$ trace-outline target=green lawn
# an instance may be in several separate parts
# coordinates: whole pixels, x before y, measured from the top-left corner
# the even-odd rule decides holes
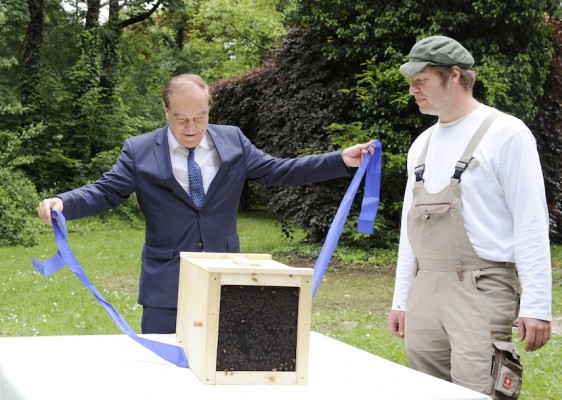
[[[0,248],[0,336],[109,334],[121,333],[87,289],[65,268],[48,278],[42,277],[31,265],[32,256],[44,261],[56,252],[52,232],[41,237],[39,246],[31,248],[14,247]],[[386,318],[390,305],[393,287],[393,269],[390,263],[357,267],[349,265],[350,255],[345,249],[338,249],[338,253],[319,288],[313,303],[312,329],[406,366],[402,340],[389,335],[386,326]],[[68,221],[70,245],[89,278],[108,301],[112,303],[133,329],[139,332],[141,308],[136,304],[143,230],[119,229],[119,224],[101,224],[96,220]],[[534,353],[522,353],[525,367],[525,381],[521,399],[560,399],[562,391],[560,365],[562,342],[560,327],[562,311],[562,246],[553,246],[554,278],[554,296],[555,334],[548,345]],[[263,214],[242,214],[239,223],[243,253],[272,253],[274,258],[284,263],[312,267],[315,260],[302,254],[314,254],[318,249],[310,250],[282,237],[281,227]],[[363,260],[379,259],[379,254],[361,254]],[[297,240],[302,235],[297,231]]]

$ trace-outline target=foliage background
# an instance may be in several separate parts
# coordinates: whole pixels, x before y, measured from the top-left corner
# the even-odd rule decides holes
[[[342,237],[344,243],[365,248],[391,246],[396,243],[405,176],[405,155],[412,140],[424,129],[434,122],[433,118],[420,115],[407,92],[409,88],[397,69],[416,40],[430,34],[443,34],[456,38],[471,50],[477,61],[475,68],[479,77],[474,95],[481,101],[518,116],[535,130],[545,169],[551,215],[551,240],[560,242],[560,188],[556,183],[560,177],[559,141],[559,100],[553,98],[555,88],[545,94],[545,80],[556,75],[551,65],[553,42],[560,38],[551,36],[553,20],[545,20],[545,15],[555,13],[557,3],[549,1],[518,1],[510,3],[491,1],[456,1],[454,10],[445,1],[359,2],[304,0],[296,3],[296,7],[288,14],[288,22],[299,29],[290,33],[271,62],[256,73],[217,84],[216,97],[223,100],[213,113],[217,121],[241,125],[256,143],[283,156],[296,156],[300,152],[325,151],[374,138],[380,139],[385,149],[381,201],[377,222],[375,239],[353,233],[359,204],[353,206]],[[307,230],[309,241],[323,240],[336,210],[334,199],[343,196],[345,183],[329,182],[312,186],[280,188],[269,202],[270,209],[286,224],[297,224]],[[251,104],[254,111],[250,119],[246,113],[236,113],[240,104]],[[550,107],[539,107],[540,101],[551,101]],[[327,97],[333,108],[324,104]],[[260,99],[248,103],[247,98]],[[305,42],[302,47],[296,37]]]
[[[165,123],[159,94],[166,80],[181,72],[198,72],[212,84],[215,100],[211,121],[238,125],[260,147],[278,157],[295,157],[308,153],[329,151],[377,137],[384,145],[382,196],[374,238],[354,232],[360,200],[353,206],[341,240],[343,244],[363,248],[396,246],[404,180],[405,156],[411,141],[435,119],[421,116],[407,93],[408,86],[398,70],[415,41],[429,34],[448,34],[461,42],[476,56],[479,79],[474,93],[479,100],[522,118],[534,131],[543,163],[551,220],[551,240],[561,242],[562,213],[560,107],[560,30],[557,16],[560,6],[555,0],[526,0],[504,1],[459,0],[454,7],[442,0],[369,1],[317,0],[164,0],[153,2],[141,0],[79,1],[71,3],[61,0],[4,0],[0,1],[0,141],[9,145],[0,166],[15,184],[5,186],[1,200],[14,216],[7,231],[11,241],[33,243],[37,230],[33,201],[95,180],[112,165],[125,138],[152,130]],[[291,236],[294,225],[305,229],[307,242],[323,241],[348,182],[333,181],[300,187],[264,188],[249,183],[242,203],[243,209],[268,209],[283,223],[284,231]],[[129,220],[141,218],[134,198],[114,212]],[[36,190],[23,203],[15,192],[20,186]]]

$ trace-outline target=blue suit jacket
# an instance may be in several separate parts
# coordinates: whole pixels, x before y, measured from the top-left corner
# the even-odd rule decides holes
[[[268,185],[297,185],[350,176],[339,152],[308,156],[296,159],[283,159],[275,158],[256,148],[236,126],[209,125],[208,132],[221,160],[221,165],[205,196],[205,202],[201,210],[197,209],[188,195],[173,176],[167,137],[167,126],[148,133],[127,139],[119,157],[111,170],[94,183],[59,195],[64,203],[64,215],[68,220],[98,214],[121,204],[131,193],[135,192],[146,223],[145,242],[142,254],[142,267],[140,279],[139,304],[152,307],[175,308],[177,304],[177,297],[179,270],[179,253],[183,251],[240,252],[240,244],[237,232],[237,215],[239,203],[245,181],[249,179]]]

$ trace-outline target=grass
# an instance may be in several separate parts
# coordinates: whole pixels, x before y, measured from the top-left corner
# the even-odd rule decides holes
[[[48,278],[43,277],[31,266],[31,258],[46,260],[56,252],[52,232],[42,236],[37,248],[0,247],[0,336],[107,334],[121,333],[87,289],[65,268]],[[386,319],[392,297],[394,273],[390,255],[383,251],[355,256],[356,265],[350,265],[354,255],[348,250],[339,247],[313,302],[312,329],[400,364],[407,365],[402,340],[390,335],[386,327]],[[88,277],[107,300],[111,302],[134,330],[139,332],[141,309],[137,304],[140,255],[144,232],[139,229],[121,229],[122,225],[91,219],[68,222],[70,245]],[[554,268],[554,294],[553,298],[555,334],[548,345],[533,353],[524,353],[522,344],[518,343],[525,367],[525,381],[521,399],[540,400],[559,399],[562,388],[560,368],[562,341],[560,326],[562,311],[562,246],[552,246],[552,253]],[[276,259],[287,264],[312,267],[319,248],[304,246],[283,238],[280,227],[263,213],[242,214],[239,223],[243,253],[272,253]],[[296,241],[302,237],[302,233],[296,232]]]

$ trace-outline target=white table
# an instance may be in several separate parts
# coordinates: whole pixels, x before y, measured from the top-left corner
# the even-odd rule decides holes
[[[203,385],[189,369],[177,367],[165,361],[124,335],[13,337],[0,337],[0,400],[86,400],[93,399],[170,400],[181,399],[208,400],[212,399],[311,400],[320,399],[325,400],[354,398],[377,399],[414,399],[450,400],[489,399],[489,397],[467,389],[412,370],[312,331],[310,341],[308,385]],[[175,344],[175,335],[144,335],[149,338]]]

